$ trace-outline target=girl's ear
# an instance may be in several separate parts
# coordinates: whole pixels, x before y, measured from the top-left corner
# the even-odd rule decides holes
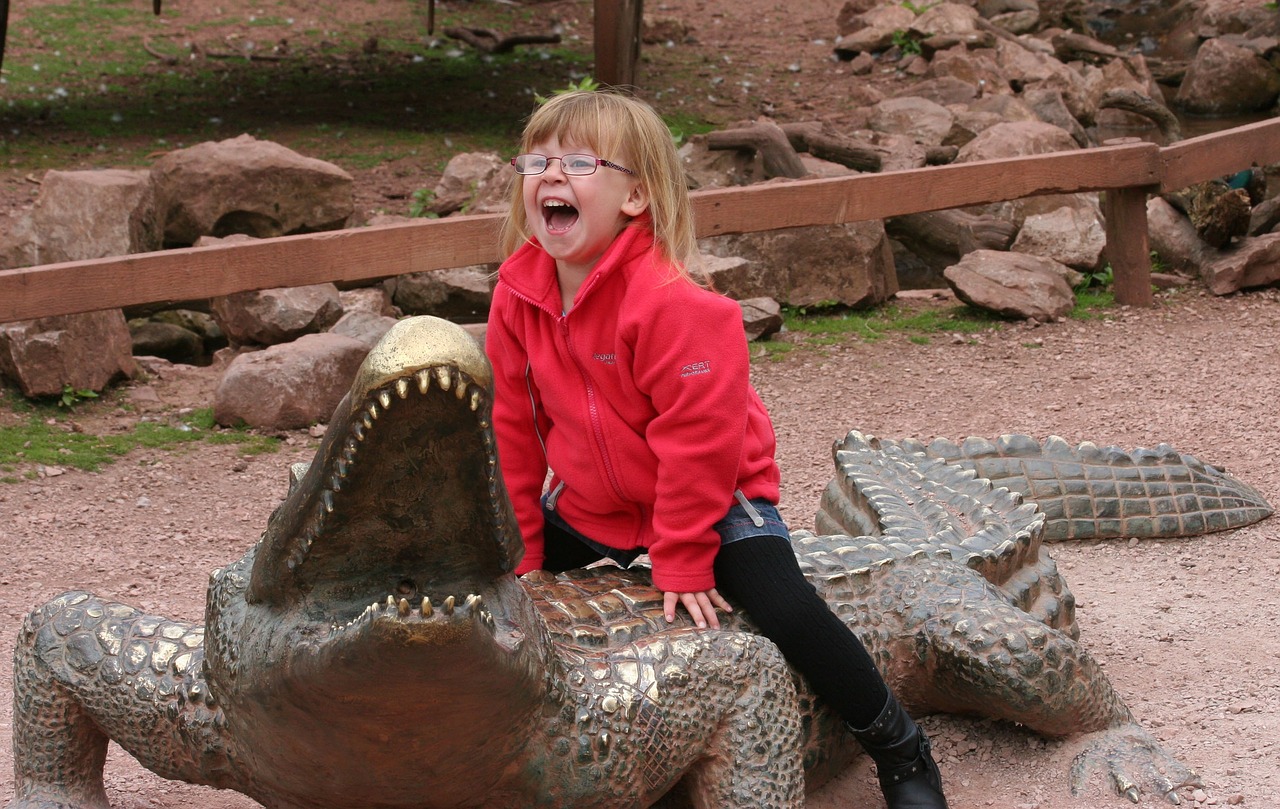
[[[630,191],[621,208],[622,213],[633,218],[642,214],[647,210],[650,204],[650,196],[640,181],[633,181],[630,186]]]

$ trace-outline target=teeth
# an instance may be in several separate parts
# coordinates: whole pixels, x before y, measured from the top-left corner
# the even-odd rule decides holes
[[[421,604],[420,613],[423,618],[430,618],[434,612],[429,598],[424,597]]]
[[[471,594],[466,598],[464,606],[465,609],[472,610],[479,606],[482,600],[480,595],[476,594]]]
[[[332,513],[334,510],[334,506],[333,493],[327,489],[322,492],[322,501],[324,509],[326,513]]]
[[[448,391],[453,387],[453,382],[451,370],[445,366],[439,366],[435,370],[441,390]]]
[[[480,389],[473,389],[470,396],[469,406],[471,411],[477,411],[482,401],[482,395]]]
[[[409,383],[407,379],[401,378],[396,380],[395,385],[395,392],[400,399],[406,399],[409,391]],[[384,407],[389,406],[384,403]]]
[[[426,394],[430,388],[431,382],[431,376],[429,371],[424,369],[424,370],[418,372],[413,376],[417,382],[419,393]]]
[[[386,601],[386,606],[388,610],[396,608],[396,603],[394,597],[388,594]]]
[[[410,609],[407,599],[401,598],[397,605],[397,610],[400,616],[408,616]]]
[[[561,200],[550,199],[544,201],[543,206],[548,208],[557,207],[572,207],[568,203]]]
[[[361,422],[366,430],[371,428],[374,418],[376,418],[376,407],[371,403],[370,410],[361,416]]]
[[[455,599],[452,595],[447,597],[443,603],[443,611],[445,615],[452,615],[454,610],[455,603]]]
[[[383,410],[389,410],[392,401],[390,391],[379,391],[378,400],[381,405]]]
[[[454,389],[455,395],[458,400],[462,400],[467,394],[467,386],[459,379],[458,383]]]

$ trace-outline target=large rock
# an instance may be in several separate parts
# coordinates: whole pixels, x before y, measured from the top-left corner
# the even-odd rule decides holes
[[[459,153],[451,158],[433,192],[433,198],[427,207],[430,211],[442,216],[459,211],[473,213],[475,199],[479,191],[487,188],[493,179],[500,176],[509,181],[506,176],[511,170],[506,161],[494,153],[482,152]]]
[[[904,135],[923,145],[930,146],[939,146],[952,128],[955,117],[946,107],[921,97],[907,96],[885,99],[873,107],[868,122],[869,127],[874,131]]]
[[[158,357],[174,363],[195,364],[205,353],[205,346],[200,336],[194,332],[177,324],[159,321],[139,319],[128,324],[132,340],[132,353],[138,356],[149,356]]]
[[[1074,294],[1066,278],[1069,269],[1049,259],[1017,253],[983,250],[978,250],[965,255],[957,264],[946,269],[944,276],[958,298],[971,305],[995,312],[1004,316],[1048,322],[1060,319],[1074,308]]]
[[[166,246],[188,246],[204,235],[220,237],[238,233],[264,238],[289,234],[341,229],[353,212],[353,177],[333,164],[303,156],[279,144],[244,136],[218,142],[208,142],[165,154],[150,169]]]
[[[1013,251],[1052,259],[1074,269],[1087,272],[1097,269],[1101,265],[1106,243],[1105,225],[1094,211],[1064,206],[1049,213],[1027,216],[1011,248]]]
[[[119,309],[0,324],[0,374],[14,381],[27,397],[53,396],[61,394],[66,386],[76,390],[100,391],[118,377],[132,377],[136,372],[128,326]]]
[[[397,318],[366,311],[355,310],[345,313],[339,321],[330,329],[330,333],[344,335],[359,341],[372,349],[391,327],[397,322]]]
[[[1267,110],[1273,106],[1280,95],[1280,73],[1273,65],[1250,50],[1222,39],[1211,39],[1200,47],[1181,84],[1174,100],[1177,106],[1188,113],[1200,115],[1223,115]]]
[[[33,215],[33,224],[39,245],[38,261],[42,264],[84,260],[152,251],[160,248],[161,242],[156,218],[155,201],[149,172],[145,170],[106,169],[85,171],[50,171],[45,174]]]
[[[242,292],[216,298],[211,301],[211,313],[230,343],[234,345],[272,345],[290,341],[304,334],[322,332],[337,322],[343,313],[338,290],[333,284],[319,284],[299,287],[281,288]]]
[[[1038,120],[1005,122],[985,129],[961,148],[955,162],[960,163],[1078,150],[1079,146],[1071,134],[1059,127]],[[971,207],[970,212],[991,215],[1015,223],[1019,228],[1028,216],[1052,212],[1065,205],[1081,212],[1098,210],[1097,195],[1090,193],[1041,195]]]
[[[792,307],[836,303],[852,306],[874,306],[890,298],[898,289],[891,248],[882,223],[878,220],[830,226],[805,227],[714,237],[702,240],[700,249],[715,256],[745,259],[747,263],[713,274],[715,289],[739,300],[768,296]]]
[[[405,314],[430,315],[458,321],[477,321],[486,319],[490,302],[494,269],[489,265],[475,265],[467,267],[407,274],[397,278],[392,302]]]
[[[39,247],[31,213],[23,211],[11,214],[6,217],[0,216],[0,270],[39,265]]]
[[[1202,270],[1202,278],[1210,291],[1218,295],[1225,295],[1244,289],[1272,285],[1280,281],[1280,234],[1269,234],[1264,236],[1244,240],[1237,248],[1222,253]]]
[[[350,382],[369,350],[365,343],[343,334],[307,334],[292,342],[238,355],[229,365],[215,392],[214,417],[217,423],[228,426],[247,425],[267,429],[298,429],[317,423],[326,422],[350,386]]]

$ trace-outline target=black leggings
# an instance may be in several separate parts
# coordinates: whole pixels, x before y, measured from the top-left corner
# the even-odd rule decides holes
[[[816,693],[854,728],[866,728],[874,722],[887,702],[889,690],[861,642],[828,607],[801,573],[790,543],[779,536],[758,536],[722,545],[713,565],[717,590],[749,614],[762,633],[777,645],[789,663],[805,677]],[[544,568],[555,573],[601,560],[601,554],[551,523],[545,526]]]

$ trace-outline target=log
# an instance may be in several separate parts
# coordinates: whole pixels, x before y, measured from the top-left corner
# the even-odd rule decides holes
[[[1013,223],[988,215],[977,215],[954,209],[895,216],[885,221],[886,232],[913,252],[927,259],[956,259],[977,249],[1008,250],[1017,233],[1017,228]]]
[[[1106,91],[1098,103],[1098,109],[1110,108],[1121,110],[1139,115],[1152,121],[1159,129],[1168,142],[1172,143],[1181,139],[1180,125],[1175,115],[1162,103],[1132,89],[1119,88]]]
[[[873,145],[832,131],[817,122],[801,122],[781,125],[791,145],[797,151],[807,152],[820,159],[836,163],[861,172],[879,172],[882,167],[882,154]]]
[[[755,152],[761,156],[766,177],[783,177],[797,179],[809,174],[782,129],[772,121],[760,120],[741,127],[707,133],[706,144],[709,149],[718,150],[732,149]]]
[[[513,51],[516,46],[529,44],[558,44],[562,38],[557,34],[517,34],[505,36],[492,29],[481,28],[451,27],[444,30],[446,36],[463,41],[486,53],[501,54]]]

